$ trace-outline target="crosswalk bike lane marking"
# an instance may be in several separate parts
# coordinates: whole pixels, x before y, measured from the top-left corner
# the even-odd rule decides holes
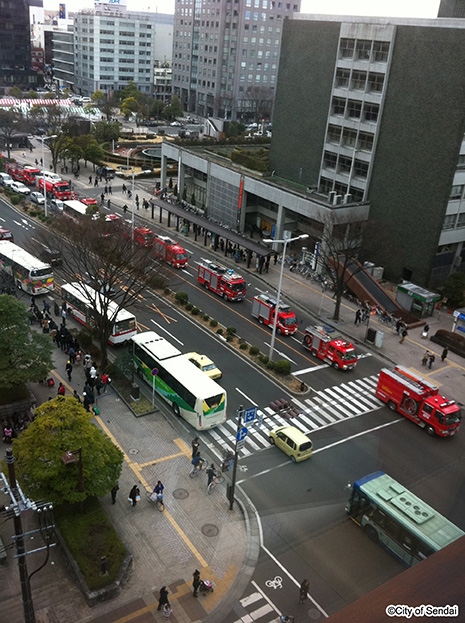
[[[249,455],[256,451],[269,447],[269,431],[279,426],[294,426],[306,434],[314,432],[330,426],[381,408],[384,404],[377,399],[374,393],[378,379],[377,374],[373,376],[346,382],[320,391],[311,397],[303,400],[292,398],[291,402],[302,411],[298,418],[287,419],[273,411],[269,406],[257,410],[257,416],[262,420],[260,425],[256,423],[248,426],[249,433],[239,454],[244,457]],[[223,426],[208,431],[215,444],[220,447],[221,453],[234,450],[234,442],[237,430],[237,421],[233,418],[226,421]]]

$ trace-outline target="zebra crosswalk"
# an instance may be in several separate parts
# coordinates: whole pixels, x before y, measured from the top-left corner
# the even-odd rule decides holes
[[[257,419],[253,425],[248,425],[248,435],[240,452],[240,456],[244,457],[256,451],[269,447],[269,431],[279,426],[291,425],[308,434],[381,408],[384,404],[374,395],[378,380],[378,374],[351,381],[316,392],[307,398],[291,398],[292,406],[301,412],[298,416],[288,419],[276,413],[271,407],[267,406],[257,411]],[[214,446],[220,447],[221,453],[234,449],[237,426],[236,419],[229,419],[221,427],[210,429],[208,433],[212,439]]]
[[[271,602],[260,592],[256,591],[251,593],[239,600],[240,605],[244,610],[244,614],[232,623],[251,623],[258,620],[261,623],[269,623],[278,621],[278,612],[271,604]]]

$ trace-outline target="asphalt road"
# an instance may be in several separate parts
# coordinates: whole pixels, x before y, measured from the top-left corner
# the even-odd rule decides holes
[[[235,413],[239,406],[257,406],[263,417],[262,426],[252,426],[239,462],[239,486],[252,501],[261,525],[261,554],[251,582],[227,623],[231,623],[247,613],[259,612],[255,618],[260,623],[276,620],[277,611],[296,614],[296,621],[316,620],[334,612],[403,571],[404,567],[380,547],[372,543],[358,526],[346,517],[344,507],[350,496],[349,483],[373,471],[383,470],[404,484],[465,530],[465,502],[463,476],[464,434],[448,439],[431,438],[411,423],[387,409],[374,396],[377,375],[384,362],[375,355],[360,351],[363,356],[354,372],[344,373],[314,362],[295,339],[277,338],[277,348],[290,358],[294,369],[312,369],[304,376],[314,390],[308,395],[296,399],[233,352],[219,339],[200,329],[177,309],[166,304],[156,294],[145,292],[145,299],[134,308],[141,328],[158,331],[185,352],[193,350],[209,355],[223,372],[221,384],[228,392],[228,425],[202,434],[202,442],[218,457],[224,448],[232,448],[236,426]],[[228,303],[197,285],[195,264],[201,254],[189,247],[188,238],[185,245],[191,250],[190,267],[182,272],[173,269],[174,288],[188,291],[192,302],[224,324],[236,326],[240,334],[264,350],[271,331],[258,325],[250,315],[250,302]],[[309,461],[295,465],[268,441],[268,430],[281,423],[269,408],[269,402],[280,397],[286,398],[305,413],[298,424],[314,441],[314,455]],[[0,222],[14,231],[16,242],[26,249],[37,236],[37,225],[0,200]],[[297,603],[298,585],[305,576],[309,579],[312,600],[302,607]],[[194,433],[181,419],[175,423],[188,441]],[[259,289],[260,283],[250,276],[251,292]],[[309,320],[302,317],[302,327]]]

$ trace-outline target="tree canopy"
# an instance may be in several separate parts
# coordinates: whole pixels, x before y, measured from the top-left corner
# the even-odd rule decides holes
[[[13,443],[18,478],[28,495],[34,499],[46,499],[57,505],[80,502],[89,497],[102,496],[109,492],[120,476],[123,460],[123,454],[101,430],[91,422],[92,417],[73,396],[56,398],[41,405],[35,412],[35,419],[19,436]],[[79,462],[65,465],[61,457],[68,451],[72,452],[81,449],[82,456],[83,492],[79,492]]]
[[[11,390],[19,385],[23,385],[27,382],[37,382],[45,378],[53,367],[52,356],[53,347],[49,336],[39,334],[31,329],[27,306],[22,302],[11,296],[5,294],[0,296],[0,394],[4,396]]]

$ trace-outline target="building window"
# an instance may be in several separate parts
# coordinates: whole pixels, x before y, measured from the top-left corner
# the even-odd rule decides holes
[[[367,40],[357,40],[356,47],[356,60],[370,61],[372,42]]]
[[[368,174],[368,163],[361,161],[360,161],[356,159],[354,163],[354,172],[355,176],[366,178]]]
[[[367,73],[363,71],[355,71],[355,69],[352,73],[352,89],[359,90],[365,90],[366,85]]]
[[[458,215],[458,219],[457,222],[456,227],[459,228],[465,227],[465,213],[462,213]]]
[[[341,39],[340,43],[339,52],[339,58],[352,58],[354,53],[355,41],[352,39]]]
[[[450,196],[450,200],[460,200],[462,197],[464,189],[464,185],[453,185],[451,189]]]
[[[347,114],[349,118],[360,118],[361,116],[362,105],[360,101],[349,100],[347,107]]]
[[[337,155],[333,153],[329,152],[325,152],[324,155],[324,167],[328,169],[335,169],[337,164]]]
[[[376,62],[381,62],[386,63],[388,59],[390,44],[387,42],[377,42],[375,41],[373,45],[373,60]]]
[[[342,98],[340,98],[334,97],[332,101],[332,114],[337,115],[344,115],[345,113],[346,100]]]
[[[379,113],[379,106],[375,104],[365,104],[364,109],[364,120],[370,122],[377,122]]]
[[[350,173],[351,168],[352,164],[352,160],[353,159],[342,156],[340,156],[339,159],[339,171],[344,172]]]
[[[341,69],[337,69],[336,74],[336,87],[345,88],[347,88],[349,84],[350,73],[349,70]]]
[[[373,145],[374,136],[370,134],[362,132],[360,132],[358,142],[358,146],[360,150],[367,151],[372,151]]]
[[[382,92],[384,83],[384,75],[377,73],[370,73],[368,77],[368,90],[372,92],[378,92],[378,93]]]
[[[330,124],[328,127],[327,139],[327,143],[328,142],[339,144],[341,135],[341,127]]]
[[[351,130],[346,128],[343,133],[343,145],[347,147],[353,147],[355,148],[357,144],[357,133],[355,130]]]
[[[453,229],[455,225],[456,217],[458,215],[449,215],[444,218],[443,226],[442,229],[445,230],[449,229]]]
[[[457,164],[457,168],[458,168],[462,169],[465,168],[465,155],[459,155]]]

